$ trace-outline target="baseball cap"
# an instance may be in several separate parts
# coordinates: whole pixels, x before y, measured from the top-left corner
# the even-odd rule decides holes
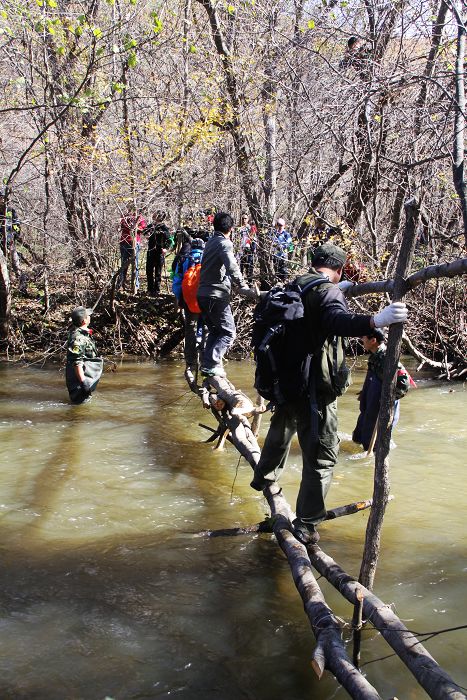
[[[378,328],[373,328],[367,335],[367,337],[371,338],[375,338],[379,343],[384,342],[387,340],[386,334],[383,330]]]
[[[79,306],[74,309],[71,313],[71,320],[74,325],[79,327],[82,323],[85,318],[93,313],[93,309],[82,307],[84,306]]]
[[[339,247],[331,243],[324,243],[324,244],[315,249],[313,253],[312,263],[315,268],[317,266],[340,267],[344,266],[348,255]]]

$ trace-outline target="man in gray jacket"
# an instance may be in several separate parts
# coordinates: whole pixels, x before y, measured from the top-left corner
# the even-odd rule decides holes
[[[208,333],[202,358],[201,373],[207,376],[225,376],[222,364],[223,356],[232,345],[236,336],[236,328],[230,305],[230,301],[232,284],[237,287],[240,294],[253,299],[258,295],[246,285],[233,252],[233,247],[230,237],[235,223],[229,213],[219,212],[214,217],[214,233],[208,240],[205,247],[202,261],[197,299]]]

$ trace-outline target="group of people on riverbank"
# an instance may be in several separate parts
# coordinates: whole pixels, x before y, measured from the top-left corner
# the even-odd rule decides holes
[[[144,215],[138,212],[134,207],[130,207],[120,218],[120,237],[119,241],[121,262],[116,285],[117,290],[126,288],[129,265],[134,264],[134,286],[137,291],[140,287],[140,258],[144,240],[147,239],[146,272],[148,294],[155,296],[161,292],[161,282],[167,256],[172,252],[179,253],[187,239],[200,238],[205,242],[214,234],[214,214],[206,215],[201,227],[195,228],[190,224],[176,230],[169,230],[167,212],[158,210],[153,213],[149,223]],[[231,239],[236,259],[243,276],[251,284],[254,278],[259,248],[257,225],[250,218],[248,214],[242,214],[240,224],[233,227]],[[286,228],[285,220],[280,216],[268,231],[264,239],[277,279],[284,281],[288,275],[288,259],[294,248],[292,236]]]
[[[320,540],[316,527],[326,516],[325,501],[338,455],[337,412],[336,399],[343,389],[342,378],[336,374],[337,345],[332,340],[350,337],[362,337],[365,349],[371,353],[367,377],[360,398],[360,414],[353,438],[368,447],[379,410],[379,402],[374,400],[381,387],[384,358],[384,327],[407,320],[407,309],[403,302],[390,303],[375,315],[355,314],[349,311],[344,293],[353,282],[341,280],[347,257],[345,251],[332,243],[323,243],[312,252],[310,272],[297,279],[303,310],[303,335],[310,348],[310,360],[302,386],[295,393],[275,402],[270,425],[260,459],[254,470],[251,488],[261,491],[277,482],[286,463],[293,436],[297,433],[303,457],[302,477],[297,500],[294,528],[297,538],[308,545]],[[258,302],[263,294],[256,285],[248,284],[243,275],[231,241],[235,223],[228,212],[218,212],[213,219],[213,232],[206,241],[190,241],[190,255],[196,245],[202,253],[199,262],[196,295],[198,316],[193,311],[185,328],[195,332],[200,318],[207,331],[201,358],[200,372],[209,381],[210,377],[226,377],[222,359],[235,340],[236,329],[231,307],[232,291],[254,302]],[[98,380],[95,368],[97,352],[89,330],[90,310],[79,307],[72,312],[72,328],[68,338],[67,381],[71,401],[79,403],[89,397]],[[197,371],[194,341],[188,344],[192,354],[187,358],[187,370]],[[160,217],[155,217],[154,226],[162,224]],[[93,372],[87,371],[88,357],[93,368]],[[345,373],[342,362],[339,372]]]

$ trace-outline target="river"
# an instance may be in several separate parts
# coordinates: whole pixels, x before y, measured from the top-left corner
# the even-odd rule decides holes
[[[0,478],[1,549],[0,700],[89,700],[174,697],[189,700],[286,700],[348,698],[329,673],[318,682],[309,664],[314,640],[285,558],[270,534],[208,539],[197,535],[204,530],[248,525],[260,521],[268,508],[262,496],[250,488],[251,469],[230,445],[224,452],[213,452],[199,423],[215,424],[183,381],[183,364],[173,361],[156,365],[128,361],[104,376],[90,404],[69,406],[62,371],[57,367],[0,365],[0,427],[2,442]],[[467,493],[465,471],[467,448],[467,387],[422,379],[401,403],[401,420],[393,436],[397,446],[390,455],[393,500],[387,508],[382,549],[374,592],[393,607],[408,628],[420,634],[467,624],[466,589],[467,574],[465,516]],[[356,453],[349,440],[356,416],[356,395],[364,376],[362,368],[354,373],[354,384],[339,404],[342,447],[327,505],[333,507],[372,496],[372,460]],[[371,626],[363,633],[362,658],[364,671],[383,697],[417,700],[427,696],[396,656],[374,662],[392,651]],[[351,574],[358,576],[368,511],[322,525],[320,545]],[[442,633],[426,642],[427,649],[457,682],[467,688],[467,629]],[[286,497],[294,507],[300,472],[300,457],[297,443],[292,449],[283,484]],[[253,396],[251,362],[229,362],[228,378]],[[352,607],[320,578],[327,601],[347,623],[352,617]],[[261,433],[263,437],[269,420],[265,417]]]

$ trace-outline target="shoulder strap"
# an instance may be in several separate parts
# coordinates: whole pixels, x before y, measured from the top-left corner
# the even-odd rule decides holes
[[[302,287],[297,284],[300,290],[301,297],[303,298],[307,291],[321,284],[327,282],[331,282],[327,276],[321,276],[312,280],[307,283]]]

